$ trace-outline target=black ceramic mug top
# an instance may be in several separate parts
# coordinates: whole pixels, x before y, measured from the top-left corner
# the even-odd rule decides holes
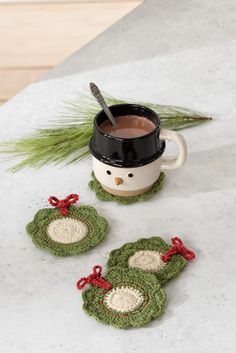
[[[129,115],[136,115],[150,119],[155,124],[155,128],[146,134],[140,137],[124,138],[112,136],[104,132],[100,127],[103,122],[107,121],[107,117],[104,111],[102,110],[94,117],[93,136],[91,137],[89,145],[92,155],[100,161],[109,165],[117,167],[138,167],[150,163],[161,156],[165,149],[165,141],[159,139],[160,129],[160,120],[157,114],[152,110],[144,106],[133,104],[117,104],[109,107],[114,117]]]

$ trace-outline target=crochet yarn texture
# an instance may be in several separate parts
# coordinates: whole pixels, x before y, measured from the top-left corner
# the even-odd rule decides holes
[[[90,189],[94,191],[96,193],[96,197],[102,201],[114,201],[120,204],[125,205],[131,204],[136,202],[140,202],[149,200],[151,197],[162,189],[164,182],[165,174],[162,172],[159,177],[157,181],[153,184],[152,188],[146,192],[140,195],[134,196],[124,197],[126,196],[118,196],[112,195],[105,191],[95,176],[93,172],[92,175],[93,180],[90,181],[89,184]]]
[[[145,274],[144,272],[134,268],[130,269],[126,269],[119,267],[114,267],[109,269],[107,273],[104,277],[105,280],[112,284],[112,288],[109,290],[105,290],[96,286],[91,285],[89,289],[85,290],[82,295],[84,301],[83,308],[85,312],[92,316],[98,321],[118,328],[139,327],[145,326],[147,324],[153,319],[161,315],[164,310],[165,297],[165,293],[155,276],[151,274]]]
[[[29,223],[26,227],[26,231],[32,238],[32,240],[36,246],[44,249],[57,256],[64,256],[80,254],[99,244],[104,238],[106,234],[108,223],[103,217],[99,216],[97,212],[93,207],[87,206],[78,206],[69,206],[67,215],[62,215],[59,209],[42,209],[37,212],[32,222]]]
[[[130,268],[138,268],[146,273],[150,273],[154,274],[160,283],[164,283],[173,278],[177,276],[180,272],[186,265],[187,261],[182,255],[178,254],[172,257],[168,262],[164,262],[160,256],[168,251],[173,247],[168,244],[160,237],[152,237],[150,238],[142,238],[135,242],[131,243],[126,243],[121,247],[112,251],[110,253],[107,265],[109,269],[110,268],[117,266],[127,269]]]

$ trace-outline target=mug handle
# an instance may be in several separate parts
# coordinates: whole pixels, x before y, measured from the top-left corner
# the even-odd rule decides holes
[[[168,170],[175,169],[179,167],[184,164],[185,161],[187,156],[187,148],[186,143],[184,137],[180,134],[174,131],[165,129],[161,129],[159,137],[162,140],[168,140],[173,141],[178,145],[179,151],[179,155],[175,158],[164,158],[162,159],[161,170]]]

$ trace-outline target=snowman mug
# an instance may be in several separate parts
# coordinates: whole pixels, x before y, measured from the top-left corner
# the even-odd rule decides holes
[[[105,129],[105,124],[109,124],[107,117],[104,111],[100,111],[94,118],[93,133],[89,145],[93,161],[93,170],[96,178],[100,183],[103,189],[112,195],[123,196],[125,197],[139,195],[149,190],[159,177],[162,170],[166,170],[175,169],[181,166],[185,161],[187,153],[187,149],[185,141],[182,135],[173,131],[165,129],[161,129],[160,123],[160,119],[154,111],[144,106],[133,104],[117,104],[109,107],[114,117],[125,119],[130,119],[135,118],[143,122],[145,126],[153,126],[150,130],[145,131],[141,136],[127,137],[122,137],[114,136]],[[162,156],[165,150],[165,140],[169,140],[173,141],[177,144],[179,151],[177,158],[163,158]],[[139,121],[132,120],[136,125]]]

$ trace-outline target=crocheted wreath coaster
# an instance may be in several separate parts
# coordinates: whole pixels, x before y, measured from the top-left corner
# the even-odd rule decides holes
[[[32,240],[36,246],[47,250],[53,254],[59,256],[76,255],[84,252],[100,243],[104,239],[108,224],[104,218],[98,215],[96,210],[92,207],[88,206],[81,206],[79,207],[70,205],[78,200],[78,195],[69,195],[66,199],[61,201],[54,197],[50,197],[49,200],[50,204],[58,208],[56,209],[42,209],[38,211],[34,217],[33,221],[26,226],[27,233],[32,237]]]
[[[145,325],[164,311],[165,293],[154,275],[145,273],[137,269],[125,269],[118,267],[110,268],[104,278],[101,278],[101,266],[95,266],[92,273],[89,277],[80,279],[77,284],[79,290],[87,283],[91,284],[90,288],[83,292],[83,298],[84,302],[83,307],[84,311],[99,321],[113,326],[117,328],[140,327]]]
[[[89,183],[89,185],[90,189],[92,190],[96,193],[96,197],[101,200],[104,201],[114,201],[120,204],[125,205],[131,204],[137,202],[146,201],[150,199],[153,195],[161,190],[164,182],[165,174],[162,172],[159,177],[157,181],[153,184],[152,188],[146,192],[140,195],[134,196],[130,196],[128,197],[111,195],[103,189],[93,173],[92,174],[93,181],[92,179]]]
[[[194,253],[187,249],[179,238],[172,238],[173,247],[172,247],[159,237],[152,237],[145,239],[140,239],[133,243],[126,243],[120,248],[113,250],[110,254],[107,265],[110,267],[117,266],[125,268],[137,268],[148,273],[153,273],[161,284],[173,278],[186,266],[187,262],[195,257]]]

